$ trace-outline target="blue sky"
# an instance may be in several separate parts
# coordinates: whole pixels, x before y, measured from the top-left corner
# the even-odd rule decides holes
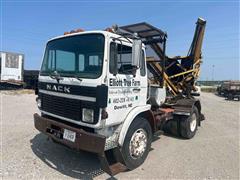
[[[202,50],[203,56],[203,60],[201,76],[200,80],[220,80],[239,79],[239,71],[240,67],[239,62],[239,1],[215,1],[211,0],[199,1],[130,1],[123,0],[113,1],[66,1],[18,1],[1,1],[1,31],[0,35],[2,51],[19,52],[25,54],[25,69],[39,69],[45,44],[48,39],[62,34],[73,29],[82,28],[86,30],[91,30],[104,29],[114,24],[125,25],[144,21],[152,24],[168,33],[167,51],[167,55],[171,56],[180,55],[186,55],[191,43],[195,27],[195,23],[198,17],[202,17],[207,20],[207,26]]]

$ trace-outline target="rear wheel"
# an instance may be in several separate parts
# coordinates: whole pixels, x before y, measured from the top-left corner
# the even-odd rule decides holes
[[[129,170],[135,169],[136,168],[142,164],[145,160],[149,152],[151,146],[152,136],[152,131],[149,122],[145,119],[137,116],[130,126],[126,135],[122,149],[122,154],[126,165]]]
[[[191,114],[188,118],[181,119],[180,126],[180,130],[181,136],[187,139],[191,139],[196,133],[199,119],[199,113],[198,109],[194,106]]]

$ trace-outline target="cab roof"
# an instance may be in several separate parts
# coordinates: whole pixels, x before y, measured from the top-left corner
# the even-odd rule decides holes
[[[50,39],[49,41],[48,39],[48,42],[59,39],[69,37],[80,35],[89,34],[101,34],[105,36],[105,37],[109,37],[116,38],[123,37],[122,35],[107,31],[103,30],[91,30],[93,31],[88,31],[78,32],[70,33],[65,35],[61,35]],[[132,39],[130,38],[127,39],[131,42],[132,42]],[[122,40],[124,41],[124,37]],[[145,47],[144,43],[143,46],[144,47]]]

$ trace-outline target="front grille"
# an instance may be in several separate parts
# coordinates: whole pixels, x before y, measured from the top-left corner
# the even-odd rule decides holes
[[[89,108],[94,109],[94,123],[96,123],[98,119],[99,110],[97,108],[94,103],[73,99],[44,94],[40,93],[39,96],[41,99],[42,104],[41,105],[41,110],[57,115],[63,117],[71,119],[71,120],[80,121],[82,120],[82,108]]]

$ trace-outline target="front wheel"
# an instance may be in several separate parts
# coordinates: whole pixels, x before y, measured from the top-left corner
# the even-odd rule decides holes
[[[132,123],[129,128],[127,133],[123,144],[122,151],[123,158],[128,169],[131,170],[136,168],[140,166],[145,160],[149,152],[151,146],[152,138],[152,132],[151,127],[149,123],[146,119],[139,117],[137,117]]]
[[[194,106],[192,112],[188,118],[185,118],[181,120],[180,125],[180,132],[182,137],[187,139],[191,139],[196,133],[198,125],[199,119],[199,113],[198,109]]]

